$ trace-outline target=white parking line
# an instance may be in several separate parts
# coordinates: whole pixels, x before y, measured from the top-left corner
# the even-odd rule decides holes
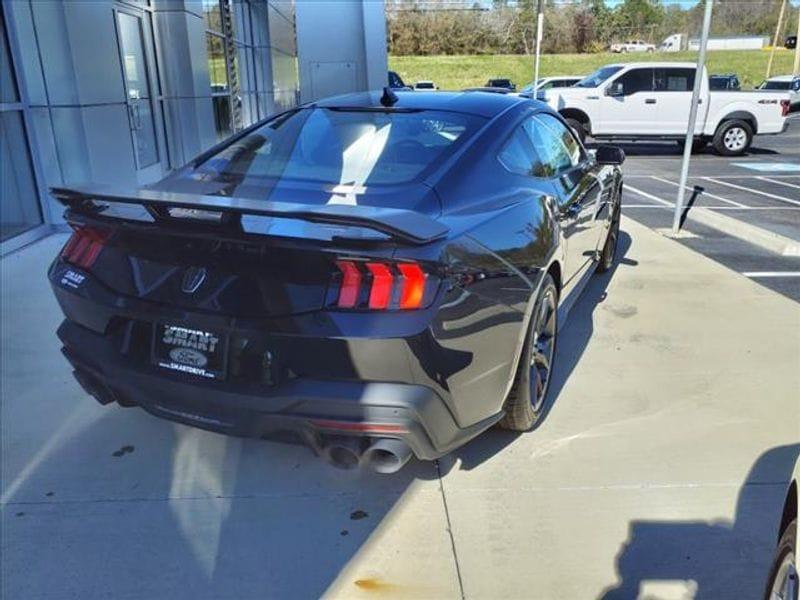
[[[777,200],[786,202],[800,206],[800,201],[795,200],[762,191],[741,186],[709,177],[704,177],[705,180],[725,186],[745,191],[751,193],[760,195]]]
[[[712,205],[708,206],[705,205],[700,208],[718,211],[736,211],[740,212],[745,211],[800,211],[800,207],[788,206],[760,206],[756,207],[750,206],[739,207],[731,206],[716,206]],[[665,208],[665,206],[649,204],[635,204],[623,203],[623,208]]]
[[[629,185],[630,184],[624,183],[623,187],[643,197],[650,199],[659,203],[665,206],[674,207],[674,204],[668,201],[662,199],[649,193]]]
[[[770,178],[764,177],[757,177],[757,179],[775,184],[781,185],[794,188],[800,189],[800,185],[798,185]]]
[[[796,277],[800,277],[800,271],[788,271],[786,272],[743,272],[742,274],[747,277],[754,278],[773,278]]]
[[[704,190],[697,190],[700,195],[727,203],[739,208],[746,208],[746,205],[740,203],[723,197],[708,193]],[[652,176],[652,179],[675,186],[676,187],[681,188],[680,184],[657,176]],[[688,185],[683,187],[687,190],[694,192],[697,189]]]

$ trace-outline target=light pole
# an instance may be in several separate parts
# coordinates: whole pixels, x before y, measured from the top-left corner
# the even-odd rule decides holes
[[[537,9],[537,17],[536,34],[535,51],[534,72],[533,87],[534,97],[536,97],[537,86],[539,77],[540,51],[541,47],[541,42],[543,34],[543,0],[538,0]]]
[[[800,42],[800,22],[800,7],[798,7],[798,21],[796,37],[798,38],[795,45],[795,54],[793,68],[793,75],[800,75]]]
[[[787,0],[783,0],[782,2],[772,46],[771,46],[766,75],[767,80],[770,76],[776,47],[779,42],[779,38],[783,23],[783,21]]]
[[[703,25],[695,76],[687,131],[685,141],[682,164],[680,181],[673,220],[672,233],[677,234],[680,228],[680,219],[685,193],[695,129],[700,93],[704,79],[705,59],[712,14],[713,0],[705,0],[705,7]]]

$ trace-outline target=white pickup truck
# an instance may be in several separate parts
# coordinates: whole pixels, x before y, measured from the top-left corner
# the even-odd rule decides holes
[[[685,140],[696,70],[696,64],[673,62],[645,62],[604,66],[571,87],[546,90],[543,99],[566,119],[582,140],[589,134],[596,139],[641,140]],[[718,153],[725,155],[739,155],[747,151],[755,134],[775,134],[783,132],[787,126],[786,117],[790,108],[788,92],[758,90],[748,91],[710,91],[707,74],[704,68],[695,132],[694,150],[698,151],[710,142]]]

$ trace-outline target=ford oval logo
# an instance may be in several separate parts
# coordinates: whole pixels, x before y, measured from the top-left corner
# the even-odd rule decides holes
[[[208,361],[207,357],[201,353],[195,350],[187,348],[174,348],[169,353],[170,358],[174,361],[178,363],[198,368],[202,368],[205,367]]]

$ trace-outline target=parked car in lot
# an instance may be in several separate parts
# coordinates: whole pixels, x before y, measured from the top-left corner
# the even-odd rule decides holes
[[[412,89],[409,85],[408,87],[397,72],[392,71],[388,71],[388,84],[391,89],[396,90],[403,90],[408,91]]]
[[[545,101],[563,116],[582,139],[588,134],[597,139],[652,140],[676,140],[682,144],[686,134],[696,70],[695,63],[665,62],[644,62],[606,65],[571,87],[545,91]],[[695,148],[699,149],[709,143],[722,155],[736,155],[746,153],[755,134],[776,134],[786,130],[789,107],[788,93],[760,91],[709,91],[708,78],[704,69],[695,134]]]
[[[800,107],[800,76],[784,75],[773,77],[762,82],[757,88],[761,90],[780,91],[788,91],[790,104],[793,109]]]
[[[709,76],[709,86],[711,90],[738,90],[742,88],[738,76],[735,74],[731,73],[729,74],[713,74]]]
[[[537,82],[535,88],[536,92],[548,90],[553,88],[570,87],[585,77],[582,75],[580,76],[555,76],[540,78]],[[534,91],[534,87],[533,83],[530,83],[521,89],[520,93],[525,94],[530,94]]]
[[[439,90],[438,88],[432,81],[426,80],[415,82],[414,86],[414,90],[431,91]]]
[[[128,191],[99,186],[53,188],[52,194],[67,207],[65,218],[75,231],[49,269],[49,279],[65,318],[57,333],[80,385],[103,404],[138,406],[159,417],[228,434],[282,439],[292,433],[337,466],[368,465],[380,473],[399,470],[412,453],[423,460],[440,457],[495,424],[517,431],[529,430],[545,413],[562,309],[574,301],[592,272],[612,268],[619,230],[623,151],[607,145],[589,154],[557,113],[540,103],[509,94],[392,92],[351,94],[298,107],[248,128],[201,155],[156,185]]]
[[[800,548],[797,531],[799,510],[798,499],[798,486],[800,482],[800,461],[795,466],[791,482],[787,490],[777,536],[777,546],[768,577],[764,596],[764,600],[798,600],[800,596],[800,586],[798,582],[798,566],[800,562]]]
[[[484,87],[495,88],[502,88],[507,89],[511,91],[516,91],[516,85],[510,79],[504,78],[499,78],[495,79],[489,79]]]
[[[787,49],[795,49],[797,44],[797,36],[795,35],[791,35],[786,37],[785,41],[784,46]]]
[[[655,52],[656,48],[654,44],[649,43],[642,40],[633,40],[625,42],[611,44],[610,51],[616,53],[641,52]]]

